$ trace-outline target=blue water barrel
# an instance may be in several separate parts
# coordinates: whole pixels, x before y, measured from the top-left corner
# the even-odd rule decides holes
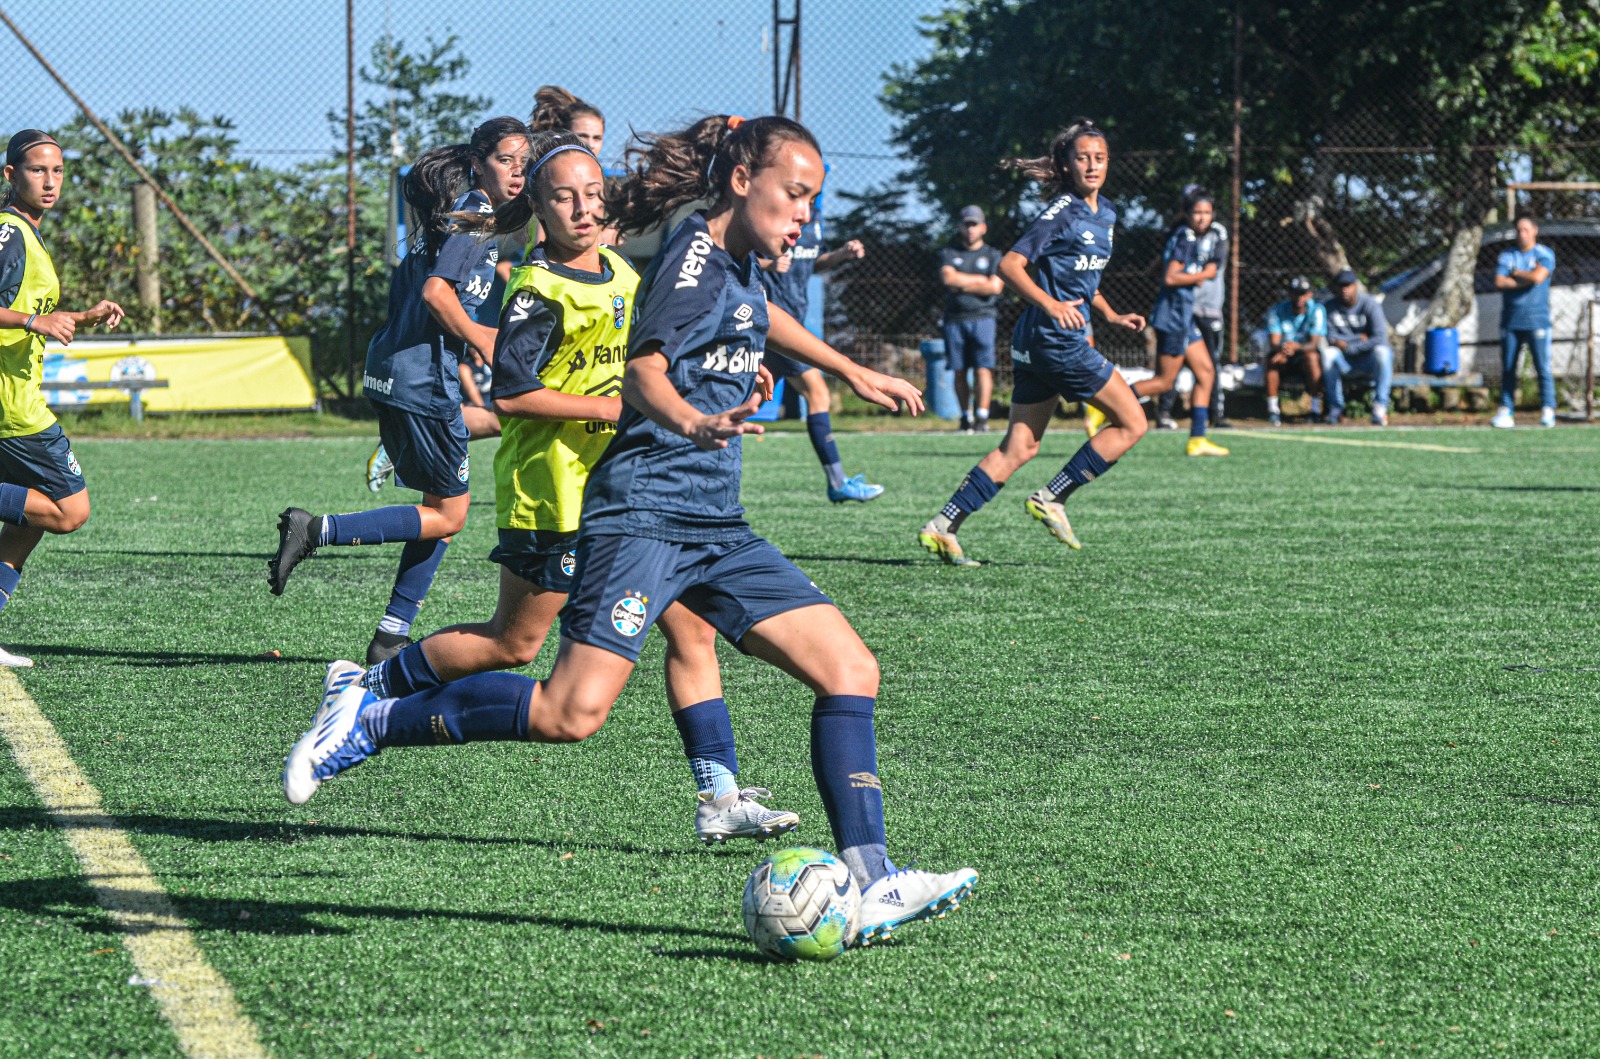
[[[954,375],[948,366],[945,345],[942,339],[930,339],[921,341],[919,349],[926,365],[926,383],[924,393],[924,403],[929,413],[940,418],[955,420],[960,418],[961,412],[954,389]]]
[[[753,421],[764,422],[772,422],[777,420],[781,417],[783,405],[785,379],[777,379],[772,399],[763,403],[758,411],[748,418]]]
[[[1459,333],[1456,328],[1437,328],[1428,330],[1425,335],[1424,358],[1424,371],[1429,374],[1442,376],[1459,373],[1460,367],[1460,344]]]

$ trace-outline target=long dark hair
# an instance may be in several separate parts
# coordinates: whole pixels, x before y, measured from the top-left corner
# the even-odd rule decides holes
[[[803,125],[785,117],[769,116],[745,120],[735,116],[719,115],[705,118],[676,133],[652,135],[636,134],[626,153],[628,176],[609,198],[609,211],[616,227],[623,233],[638,234],[656,227],[682,207],[701,199],[711,199],[714,208],[727,202],[733,172],[741,164],[754,174],[768,163],[774,149],[782,142],[799,142],[821,152],[816,139]]]
[[[528,175],[521,192],[512,199],[496,208],[492,214],[458,213],[451,215],[453,230],[470,233],[499,235],[523,230],[534,219],[541,168],[546,160],[561,150],[577,150],[590,157],[595,157],[576,135],[564,130],[533,132],[529,140],[530,147]]]
[[[1215,209],[1215,198],[1211,192],[1202,185],[1192,184],[1184,187],[1180,202],[1179,215],[1168,230],[1168,237],[1189,225],[1189,216],[1195,206],[1201,202],[1209,202]]]
[[[1005,159],[1000,163],[1003,168],[1011,169],[1040,184],[1047,197],[1054,197],[1073,188],[1069,163],[1078,140],[1085,137],[1098,138],[1110,143],[1105,133],[1089,118],[1081,117],[1075,119],[1053,137],[1048,154],[1039,157]]]
[[[566,89],[551,85],[543,85],[535,93],[535,105],[526,124],[531,131],[570,130],[572,121],[578,116],[589,115],[604,123],[604,116],[598,107],[579,98]]]
[[[408,206],[415,216],[417,228],[424,234],[424,251],[430,258],[436,255],[449,234],[451,222],[450,212],[455,200],[473,187],[473,171],[475,163],[483,163],[493,154],[503,139],[516,136],[529,137],[528,129],[520,119],[503,116],[490,119],[477,127],[468,143],[444,146],[427,151],[415,161],[403,181],[402,192]]]

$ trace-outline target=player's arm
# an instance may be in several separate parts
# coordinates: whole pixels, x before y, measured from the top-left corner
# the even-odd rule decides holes
[[[999,277],[1027,302],[1042,311],[1061,327],[1072,330],[1081,330],[1085,324],[1084,318],[1077,306],[1082,304],[1081,300],[1066,302],[1056,300],[1041,288],[1028,273],[1029,260],[1015,250],[1010,250],[1002,257],[998,269]]]
[[[943,285],[957,292],[980,296],[993,296],[1003,292],[1005,286],[998,276],[991,276],[963,273],[957,270],[952,266],[946,265],[941,267],[941,281]]]
[[[1494,281],[1495,289],[1507,291],[1520,289],[1526,285],[1518,280],[1514,265],[1514,257],[1507,251],[1499,257]]]
[[[867,369],[839,353],[812,334],[789,314],[777,306],[768,303],[769,321],[768,344],[792,358],[840,378],[862,399],[892,411],[898,410],[898,402],[903,401],[913,416],[921,413],[923,406],[920,390],[907,381]]]
[[[495,339],[495,329],[479,324],[469,316],[461,304],[453,282],[437,276],[427,278],[423,288],[422,299],[430,313],[444,331],[454,338],[465,343],[471,356],[477,363],[486,364],[492,362]]]
[[[1143,331],[1147,323],[1144,317],[1135,313],[1120,314],[1114,311],[1107,301],[1102,293],[1097,290],[1091,302],[1093,308],[1099,312],[1106,321],[1114,326],[1120,326],[1136,332]]]
[[[598,421],[616,423],[620,417],[622,402],[621,398],[570,394],[548,388],[541,388],[502,398],[497,394],[493,401],[493,409],[498,415],[539,421]]]
[[[814,272],[819,273],[829,271],[843,264],[864,258],[866,252],[864,246],[859,239],[852,239],[834,250],[819,256],[813,266]]]
[[[1168,261],[1163,278],[1164,286],[1177,288],[1197,286],[1214,278],[1217,273],[1217,265],[1213,262],[1207,264],[1200,272],[1190,273],[1185,270],[1185,264],[1175,259]]]
[[[743,434],[761,434],[765,429],[760,425],[746,421],[760,409],[760,397],[756,394],[739,406],[719,413],[703,413],[689,404],[677,390],[668,376],[669,363],[660,343],[652,342],[629,358],[624,374],[622,400],[658,424],[688,439],[701,449],[712,450],[726,448],[730,439]]]
[[[548,368],[559,344],[560,329],[553,305],[527,290],[514,292],[503,306],[493,352],[496,369],[492,408],[499,416],[544,421],[599,421],[616,423],[621,413],[621,398],[566,393],[546,386],[541,375]],[[469,374],[465,365],[461,366],[464,378]]]

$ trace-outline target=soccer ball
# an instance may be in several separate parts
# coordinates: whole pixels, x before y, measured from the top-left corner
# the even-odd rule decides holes
[[[790,847],[764,860],[750,876],[743,895],[743,918],[747,933],[760,951],[775,959],[824,961],[837,956],[855,942],[860,920],[860,893],[846,866],[830,853],[816,848]]]

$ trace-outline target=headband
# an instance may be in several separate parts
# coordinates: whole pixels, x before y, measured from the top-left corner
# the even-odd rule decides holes
[[[525,179],[526,184],[531,184],[539,169],[556,155],[563,152],[575,150],[581,151],[598,162],[593,153],[585,146],[578,144],[564,144],[554,148],[542,156],[529,170]]]
[[[715,162],[720,151],[720,144],[718,149],[714,150],[706,171],[706,178],[708,183],[715,191],[715,184],[713,175]],[[727,131],[730,133],[736,130],[745,122],[745,118],[738,115],[731,115],[727,118],[726,125]]]
[[[27,152],[37,145],[48,144],[59,146],[54,138],[47,133],[36,129],[26,129],[18,132],[11,137],[6,150],[6,166],[17,166],[22,163]]]

